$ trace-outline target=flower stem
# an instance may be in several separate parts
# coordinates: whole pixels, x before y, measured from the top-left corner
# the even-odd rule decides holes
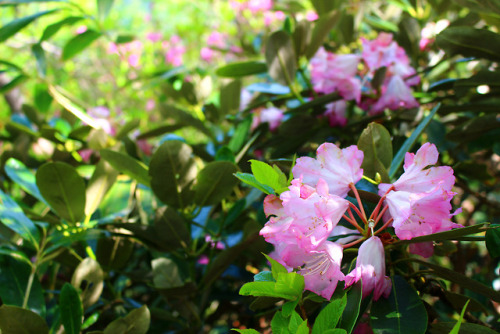
[[[352,219],[348,217],[347,217],[344,213],[343,218],[346,220],[356,228],[359,232],[363,234],[364,232],[364,231],[357,223],[354,219],[354,218]],[[352,216],[352,213],[351,214]]]
[[[29,277],[28,280],[24,296],[22,307],[26,309],[28,305],[28,302],[32,286],[34,278],[36,271],[36,262],[32,267],[32,269]]]
[[[349,186],[353,192],[355,196],[359,206],[359,211],[353,204],[353,206],[362,220],[366,225],[367,223],[367,218],[364,209],[363,204],[361,200],[358,192],[356,188],[353,183],[350,183]]]
[[[345,249],[346,248],[348,248],[357,244],[365,240],[365,238],[361,238],[359,239],[354,241],[350,243],[343,245],[341,246]]]
[[[389,225],[393,222],[393,218],[392,218],[388,220],[381,228],[376,231],[374,235],[377,235],[378,234],[383,230],[389,226],[387,225]]]
[[[375,221],[375,225],[380,221],[385,213],[388,209],[388,208],[387,204],[382,210],[376,217]]]

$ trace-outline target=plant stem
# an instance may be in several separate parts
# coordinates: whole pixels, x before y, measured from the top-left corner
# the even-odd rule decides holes
[[[27,308],[29,298],[33,282],[36,271],[37,265],[37,261],[34,261],[36,262],[32,265],[32,269],[29,277],[24,296],[23,305],[22,303],[22,308]]]
[[[359,210],[361,211],[360,217],[365,224],[367,224],[367,220],[363,205],[358,192],[356,188],[353,183],[350,183],[349,186],[354,193],[355,196],[359,206]],[[357,209],[355,206],[353,207]]]

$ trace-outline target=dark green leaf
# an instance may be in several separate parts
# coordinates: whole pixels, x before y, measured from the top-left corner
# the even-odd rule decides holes
[[[333,10],[335,11],[330,11],[321,13],[319,19],[314,23],[314,27],[312,33],[310,42],[306,50],[305,54],[308,59],[311,59],[316,53],[325,40],[331,30],[337,23],[339,15],[339,11]],[[318,0],[319,2],[326,3],[325,1]]]
[[[449,132],[446,137],[451,140],[458,141],[470,141],[478,138],[486,133],[486,132],[500,128],[500,121],[496,114],[485,114],[487,115],[477,116],[472,118],[468,121],[462,124]]]
[[[149,187],[150,185],[150,178],[148,174],[148,170],[147,166],[140,161],[131,157],[128,155],[107,149],[101,149],[100,152],[101,157],[111,164],[115,169],[127,175],[133,179]]]
[[[115,41],[116,44],[123,44],[131,42],[135,40],[137,38],[133,35],[118,35]]]
[[[296,64],[296,58],[294,48],[289,34],[283,31],[276,31],[270,36],[265,49],[266,62],[269,70],[269,74],[276,82],[287,85],[295,80]]]
[[[63,26],[67,25],[71,25],[85,18],[78,16],[69,16],[71,17],[67,17],[60,21],[53,24],[47,26],[43,32],[41,39],[40,37],[40,42],[45,41],[50,38],[58,32]]]
[[[357,146],[364,154],[363,162],[361,166],[365,175],[373,179],[375,179],[377,172],[381,177],[382,182],[388,183],[390,180],[387,172],[392,160],[392,141],[389,132],[382,125],[375,123],[370,123],[366,129],[364,129],[358,141]]]
[[[320,15],[331,12],[333,10],[338,8],[341,3],[340,1],[336,0],[325,1],[323,0],[310,0],[313,5],[317,13]]]
[[[37,70],[40,77],[44,78],[46,74],[47,67],[46,62],[45,52],[41,46],[42,45],[38,43],[32,45],[32,52],[34,55],[36,60]]]
[[[179,269],[176,263],[170,259],[166,258],[158,258],[153,260],[151,264],[153,272],[153,284],[155,288],[160,289],[167,289],[179,287],[183,286],[184,282],[180,276]]]
[[[498,332],[487,327],[476,324],[468,323],[461,323],[460,334],[497,334]],[[455,324],[456,323],[450,322],[437,322],[439,323],[432,324],[430,330],[430,334],[449,334]]]
[[[395,156],[391,164],[389,172],[389,176],[392,180],[395,177],[398,170],[403,163],[406,153],[411,150],[411,149],[418,139],[441,106],[441,104],[437,104],[431,111],[420,123],[417,127],[412,133],[409,138],[407,138]]]
[[[113,237],[99,238],[97,241],[96,258],[99,263],[106,271],[117,270],[121,269],[127,265],[134,251],[135,242],[129,237],[121,237],[111,236]]]
[[[324,307],[317,317],[312,330],[312,334],[320,334],[325,332],[326,330],[331,329],[336,327],[339,321],[346,306],[347,301],[347,297],[345,294],[341,299],[337,299],[332,301]]]
[[[36,85],[35,83],[34,96],[34,101],[36,109],[40,112],[45,113],[48,111],[53,100],[52,96],[48,93],[48,88],[46,84],[42,83],[37,83]]]
[[[250,75],[254,75],[267,72],[267,66],[265,63],[256,61],[245,61],[243,62],[238,62],[229,64],[218,68],[215,73],[219,76],[222,77],[237,78]]]
[[[460,54],[466,57],[471,57],[484,58],[495,61],[500,61],[500,35],[486,29],[476,29],[471,27],[461,26],[453,26],[445,29],[436,38],[437,45],[447,53],[447,55],[452,56]]]
[[[164,134],[173,132],[180,129],[184,127],[184,125],[178,124],[170,125],[172,124],[165,124],[167,125],[162,125],[145,132],[141,133],[137,138],[138,140],[145,139],[153,137],[160,136]]]
[[[62,60],[64,61],[70,59],[76,55],[81,52],[93,42],[101,36],[101,33],[93,30],[88,30],[83,33],[76,36],[69,40],[63,48],[62,55]]]
[[[218,161],[226,161],[230,162],[234,164],[235,162],[235,157],[231,149],[227,146],[222,146],[221,148],[217,150],[215,157],[215,160]]]
[[[71,284],[77,289],[82,290],[81,297],[82,304],[85,309],[97,302],[101,295],[104,285],[103,281],[104,277],[104,274],[98,262],[90,258],[85,258],[76,268],[71,280]]]
[[[472,312],[484,312],[485,314],[489,314],[485,306],[473,298],[463,295],[444,290],[444,295],[445,293],[446,298],[455,309],[459,311],[462,310],[466,303],[468,302],[467,311]]]
[[[344,311],[341,316],[340,323],[338,327],[345,329],[347,333],[351,333],[357,321],[360,311],[361,302],[362,298],[362,281],[360,280],[348,291],[347,296],[347,302]]]
[[[165,117],[174,119],[176,122],[176,124],[193,127],[210,138],[214,138],[210,130],[206,127],[204,122],[201,120],[192,116],[189,111],[181,109],[171,105],[166,104],[162,104],[160,110]]]
[[[236,164],[226,161],[217,161],[209,163],[198,173],[194,189],[195,193],[194,198],[194,202],[200,206],[215,205],[219,203],[223,199],[232,193],[233,187],[238,184],[238,180],[233,175],[237,170]]]
[[[75,288],[69,283],[65,283],[61,290],[59,301],[59,308],[61,317],[61,321],[63,325],[64,329],[67,334],[79,334],[81,328],[83,317],[83,312],[82,305],[79,294]]]
[[[344,334],[348,333],[345,329],[337,328],[333,329],[329,329],[322,333],[325,334]]]
[[[75,223],[81,221],[84,216],[85,202],[86,202],[85,193],[85,184],[83,180],[71,165],[61,162],[48,162],[41,166],[36,173],[36,183],[42,195],[53,210],[57,212],[61,217],[71,223]]]
[[[220,116],[224,116],[228,114],[235,114],[239,110],[240,104],[241,80],[233,80],[222,85],[220,93]]]
[[[483,224],[476,224],[476,225],[455,229],[448,231],[431,234],[419,237],[412,238],[411,240],[401,240],[397,242],[403,244],[420,242],[435,241],[451,240],[455,240],[461,237],[468,235],[480,233],[486,231],[488,228]]]
[[[23,28],[28,25],[35,20],[42,16],[54,13],[59,10],[57,9],[50,10],[41,12],[28,16],[13,20],[7,24],[0,28],[0,43],[3,42]]]
[[[104,197],[108,191],[115,182],[119,172],[114,169],[104,160],[100,160],[95,169],[89,182],[87,186],[86,192],[86,196],[85,213],[88,216],[92,215],[99,206]]]
[[[195,163],[192,157],[192,150],[190,146],[180,141],[165,141],[154,153],[150,163],[149,172],[151,179],[151,187],[156,196],[164,203],[179,208],[187,204],[182,196],[182,192],[185,187],[189,186],[196,176],[196,168]]]
[[[42,317],[35,313],[20,307],[4,305],[0,306],[0,328],[4,334],[49,334],[49,329],[45,321]]]
[[[0,190],[0,219],[2,223],[15,232],[20,235],[23,239],[27,241],[34,246],[38,248],[38,241],[40,237],[38,230],[35,225],[24,213],[17,203],[10,197]]]
[[[485,235],[486,241],[486,246],[491,257],[495,258],[500,256],[500,230],[499,228],[495,228],[493,229],[489,229],[487,230]]]
[[[138,119],[132,119],[126,123],[121,127],[120,128],[116,134],[115,137],[117,140],[120,140],[124,138],[132,131],[137,128],[140,124],[140,120]]]
[[[181,247],[185,248],[190,245],[190,234],[186,226],[186,223],[180,215],[175,210],[170,207],[163,207],[158,210],[154,223],[154,229],[158,235],[163,236],[162,239],[166,246],[170,246],[174,249]]]
[[[426,332],[427,324],[427,312],[419,296],[413,288],[401,276],[394,276],[392,279],[393,284],[390,296],[386,299],[382,297],[377,301],[372,303],[371,312],[371,324],[375,334],[422,334]]]
[[[7,161],[4,167],[6,173],[12,181],[19,185],[22,189],[42,202],[48,205],[45,200],[40,193],[38,188],[36,184],[36,179],[34,174],[20,161],[10,157]]]
[[[4,93],[14,88],[22,83],[28,79],[29,77],[23,74],[21,74],[17,76],[16,77],[6,84],[0,87],[0,93]]]
[[[130,312],[126,317],[117,319],[107,326],[105,330],[104,329],[104,334],[146,334],[149,328],[150,324],[150,312],[146,305],[143,306]]]

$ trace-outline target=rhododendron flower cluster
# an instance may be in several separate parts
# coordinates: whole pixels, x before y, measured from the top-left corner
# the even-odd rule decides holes
[[[427,167],[437,162],[438,152],[433,144],[424,144],[415,154],[407,153],[404,166],[405,171],[394,184],[379,184],[380,200],[369,216],[365,213],[360,194],[355,186],[363,177],[363,152],[354,146],[341,149],[332,143],[324,143],[317,150],[316,158],[306,157],[298,158],[292,171],[294,178],[287,190],[278,196],[271,194],[264,199],[264,211],[269,220],[259,233],[276,247],[272,256],[290,271],[295,271],[304,276],[306,289],[330,299],[339,281],[344,281],[347,287],[362,279],[363,283],[362,294],[365,298],[373,291],[375,300],[390,295],[391,281],[386,275],[384,244],[378,235],[388,227],[394,227],[395,238],[406,239],[448,230],[460,226],[451,222],[451,198],[456,194],[450,191],[455,181],[451,167]],[[360,244],[355,268],[349,274],[342,271],[343,249]],[[431,256],[433,244],[423,243],[410,247],[410,251],[425,256]],[[349,194],[356,199],[357,205],[345,199]],[[333,236],[337,241],[330,241]],[[351,228],[345,227],[346,222]]]
[[[338,93],[343,100],[327,105],[327,110],[325,114],[328,118],[331,126],[342,126],[346,124],[345,112],[347,105],[344,101],[355,101],[359,107],[367,111],[371,115],[381,113],[386,109],[395,110],[401,108],[411,108],[418,107],[418,103],[412,94],[411,87],[418,84],[420,80],[414,68],[410,65],[410,61],[403,48],[393,41],[391,34],[381,32],[375,40],[362,39],[362,48],[359,54],[335,54],[320,48],[310,62],[311,80],[315,91],[323,94]],[[379,87],[372,85],[377,73],[386,72]]]

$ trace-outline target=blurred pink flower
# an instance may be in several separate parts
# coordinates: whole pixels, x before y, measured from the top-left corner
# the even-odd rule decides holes
[[[78,26],[75,32],[77,33],[75,34],[81,34],[87,31],[88,29],[86,25],[81,25],[79,26]]]
[[[361,166],[363,159],[363,152],[353,145],[342,150],[332,143],[323,143],[317,150],[317,158],[304,157],[298,158],[296,164],[292,170],[293,174],[295,178],[302,177],[305,184],[316,186],[320,178],[327,182],[329,189],[329,193],[345,198],[349,190],[349,185],[357,183],[363,177],[363,170]]]
[[[271,0],[249,0],[247,3],[247,7],[253,14],[270,10],[273,6],[273,1]]]
[[[330,126],[339,126],[344,127],[347,123],[346,112],[347,106],[347,102],[344,100],[339,100],[325,105],[326,109],[324,115],[328,118]]]
[[[282,121],[284,117],[284,113],[281,109],[274,107],[268,107],[270,108],[257,109],[253,111],[253,119],[251,129],[253,130],[259,125],[263,123],[268,123],[270,131],[274,131],[278,128]]]
[[[224,48],[226,47],[226,43],[228,36],[225,34],[215,31],[214,31],[208,36],[207,41],[207,45],[210,47]]]
[[[186,52],[186,48],[182,44],[180,37],[174,34],[169,41],[163,41],[162,46],[166,49],[165,56],[165,62],[172,64],[174,66],[181,66],[183,63],[183,56]]]
[[[136,54],[132,54],[128,56],[128,64],[132,67],[137,67],[139,66],[140,56]]]
[[[210,62],[213,58],[215,54],[215,53],[211,48],[207,47],[203,47],[200,52],[200,57],[205,61]]]
[[[310,10],[306,12],[306,16],[305,17],[307,21],[314,21],[318,19],[319,18],[318,14],[314,11],[312,10]]]
[[[146,36],[147,40],[148,40],[154,43],[159,42],[162,38],[162,33],[160,32],[149,32]]]
[[[383,92],[381,96],[377,102],[370,108],[370,114],[377,114],[383,112],[386,108],[392,110],[396,110],[400,108],[407,108],[405,109],[415,108],[419,107],[419,104],[415,98],[413,97],[411,89],[408,87],[400,76],[395,75],[391,78],[387,87],[383,87]]]
[[[355,269],[345,276],[346,287],[350,286],[362,279],[362,297],[366,298],[373,290],[374,294],[373,300],[378,300],[382,295],[386,298],[389,296],[392,286],[391,280],[384,274],[386,273],[384,247],[380,239],[375,236],[373,236],[363,242],[359,249]]]
[[[156,103],[154,99],[148,99],[146,103],[146,108],[145,106],[146,111],[150,111],[155,109],[156,105]]]

